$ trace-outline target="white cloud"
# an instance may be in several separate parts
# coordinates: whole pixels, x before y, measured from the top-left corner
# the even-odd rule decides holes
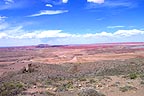
[[[25,34],[18,36],[12,36],[12,38],[17,38],[21,39],[26,38],[32,38],[36,37],[36,33],[25,33]]]
[[[53,7],[53,5],[49,4],[44,5],[48,7]]]
[[[136,29],[132,29],[134,30],[119,30],[114,33],[114,35],[119,36],[130,36],[140,34],[144,34],[144,31]]]
[[[67,0],[62,0],[63,3],[67,3],[69,1]]]
[[[12,0],[4,0],[5,4],[11,4],[15,2]]]
[[[87,2],[98,3],[99,4],[104,3],[104,0],[87,0]]]
[[[144,30],[135,29],[127,30],[118,30],[112,33],[110,32],[89,33],[81,34],[74,34],[65,32],[62,30],[38,30],[28,31],[23,28],[23,26],[13,26],[9,25],[6,27],[1,27],[2,26],[6,26],[3,24],[7,22],[4,21],[0,26],[1,28],[0,33],[0,46],[5,46],[12,45],[10,46],[19,45],[36,44],[40,43],[57,44],[82,44],[91,43],[114,42],[130,42],[137,41],[143,42],[144,40]],[[1,16],[1,18],[5,18],[3,17]],[[4,43],[5,42],[7,43]]]
[[[6,23],[1,23],[0,21],[0,30],[4,30],[4,29],[8,28],[9,25]]]
[[[18,35],[21,33],[27,32],[22,29],[24,27],[20,26],[13,27],[9,25],[6,29],[5,29],[0,32],[6,33],[11,35],[8,36],[12,36],[15,35],[13,36]]]
[[[122,28],[126,26],[107,26],[107,28],[113,28],[111,29],[116,28]]]
[[[3,0],[6,2],[15,2],[12,0]]]
[[[8,36],[7,35],[6,33],[0,33],[0,39]]]
[[[50,15],[61,14],[69,11],[67,10],[44,10],[40,11],[38,14],[34,14],[27,17],[32,17],[44,15]]]
[[[63,31],[61,30],[47,30],[49,31],[44,31],[38,34],[37,35],[38,38],[42,38],[55,37],[68,37],[72,35],[70,34],[61,32]]]
[[[4,16],[0,16],[2,22],[0,22],[0,38],[4,37],[11,38],[21,39],[26,38],[34,38],[38,39],[45,38],[64,38],[68,37],[75,38],[79,38],[83,37],[84,38],[88,38],[92,37],[95,38],[100,37],[98,38],[105,37],[115,38],[124,37],[128,37],[136,35],[144,35],[144,30],[135,29],[127,30],[118,30],[115,32],[114,33],[108,32],[91,33],[79,34],[73,34],[65,32],[64,32],[61,30],[36,30],[29,32],[31,31],[27,31],[23,29],[23,26],[18,26],[14,27],[10,25],[6,22],[5,23],[5,18],[8,18]],[[123,27],[125,26],[108,26],[108,28],[118,28]]]
[[[143,30],[133,29],[131,30],[119,30],[113,33],[108,32],[104,32],[92,34],[85,34],[81,36],[86,37],[104,37],[102,36],[106,37],[110,37],[112,38],[115,37],[113,38],[117,37],[115,38],[120,37],[124,37],[122,36],[126,37],[136,35],[143,35],[144,33],[144,31]]]
[[[4,16],[0,16],[0,21],[5,19],[6,18],[8,17]]]
[[[35,31],[27,33],[21,35],[13,36],[9,36],[9,38],[20,38],[18,39],[27,38],[40,38],[38,39],[43,38],[60,38],[73,37],[71,38],[79,37],[77,38],[81,37],[85,38],[96,37],[109,37],[113,38],[122,37],[126,37],[136,35],[144,34],[144,31],[136,29],[131,29],[133,30],[119,30],[113,33],[108,32],[104,32],[92,34],[93,33],[79,34],[72,34],[64,32],[61,30],[43,30]],[[15,29],[16,32],[21,31],[23,30],[21,29],[17,29],[19,28]]]
[[[124,0],[86,0],[89,2],[93,2],[87,5],[87,9],[100,8],[106,7],[107,9],[107,7],[110,8],[116,8],[120,7],[127,8],[134,8],[138,6],[137,3],[138,2],[133,2],[135,1],[131,2]]]
[[[43,31],[35,31],[30,33],[26,33],[22,35],[18,36],[14,36],[13,38],[20,38],[18,39],[27,38],[45,38],[58,37],[62,38],[63,37],[69,37],[73,35],[71,34],[70,34],[62,32],[62,30],[45,30]]]
[[[0,16],[0,30],[2,30],[8,28],[9,24],[8,26],[8,23],[5,22],[5,19],[8,17],[4,16]]]

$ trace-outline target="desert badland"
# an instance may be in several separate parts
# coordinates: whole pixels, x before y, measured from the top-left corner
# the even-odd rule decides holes
[[[0,48],[0,96],[144,96],[144,42],[139,42],[135,43],[131,42],[129,43],[114,43],[96,44],[74,45],[56,45],[52,46],[44,44],[42,44],[35,46],[11,47],[4,48]]]

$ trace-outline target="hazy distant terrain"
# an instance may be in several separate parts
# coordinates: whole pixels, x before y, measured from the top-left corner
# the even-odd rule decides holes
[[[12,47],[6,48],[0,48],[0,96],[143,96],[144,94],[143,89],[144,91],[144,42],[140,42],[136,43],[113,43],[81,45],[57,45],[53,46],[42,44],[35,46]]]

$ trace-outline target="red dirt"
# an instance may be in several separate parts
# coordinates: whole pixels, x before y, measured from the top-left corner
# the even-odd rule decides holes
[[[144,59],[144,42],[139,42],[137,43],[133,42],[131,43],[121,43],[97,44],[93,44],[77,45],[55,46],[45,45],[44,48],[40,48],[37,46],[28,46],[18,47],[4,48],[0,48],[0,75],[5,72],[18,70],[32,62],[45,63],[52,64],[71,63],[80,63],[93,62],[103,60],[117,60],[115,59],[121,60],[138,57],[143,57]]]

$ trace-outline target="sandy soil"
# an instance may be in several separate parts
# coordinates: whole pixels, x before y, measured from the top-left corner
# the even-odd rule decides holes
[[[29,47],[3,48],[0,49],[0,75],[4,73],[4,72],[18,70],[24,67],[24,66],[27,67],[27,65],[33,62],[42,63],[52,64],[71,63],[82,63],[99,61],[104,60],[123,60],[131,58],[140,57],[144,57],[144,44],[143,42],[141,43],[121,43],[107,44],[89,45],[72,46],[56,47],[39,48],[33,47],[35,46]]]
[[[138,78],[132,80],[128,78],[124,78],[124,75],[119,74],[122,72],[126,75],[133,71],[137,72],[142,73],[144,68],[144,61],[143,63],[144,55],[144,43],[136,43],[104,44],[93,45],[67,46],[61,46],[53,47],[49,46],[44,48],[38,48],[35,46],[31,47],[5,48],[0,48],[0,77],[1,83],[4,79],[6,81],[11,80],[24,82],[31,85],[25,92],[30,94],[25,96],[33,96],[34,93],[37,96],[46,96],[39,93],[46,91],[49,92],[56,94],[58,94],[53,96],[77,96],[78,91],[82,89],[82,88],[91,87],[107,96],[144,96],[144,85],[139,83],[144,80],[142,80],[139,75]],[[66,91],[57,92],[56,90],[62,85],[69,81],[62,80],[58,81],[52,80],[52,84],[45,86],[44,82],[52,77],[53,78],[59,79],[59,77],[70,78],[70,76],[75,77],[69,80],[73,82],[73,88],[70,88]],[[28,70],[28,65],[32,65],[31,64],[35,65],[34,68],[34,73],[22,72],[21,71],[25,66]],[[120,91],[120,88],[130,86],[130,90],[124,92]],[[85,81],[75,80],[76,79],[83,76],[87,76]],[[109,75],[101,79],[100,80],[99,75]],[[97,81],[92,83],[91,84],[90,80],[93,79]],[[9,73],[18,72],[11,75],[6,75]],[[88,77],[89,75],[92,76],[96,75],[96,77]],[[40,80],[42,82],[36,82]],[[35,82],[36,84],[30,84]]]

